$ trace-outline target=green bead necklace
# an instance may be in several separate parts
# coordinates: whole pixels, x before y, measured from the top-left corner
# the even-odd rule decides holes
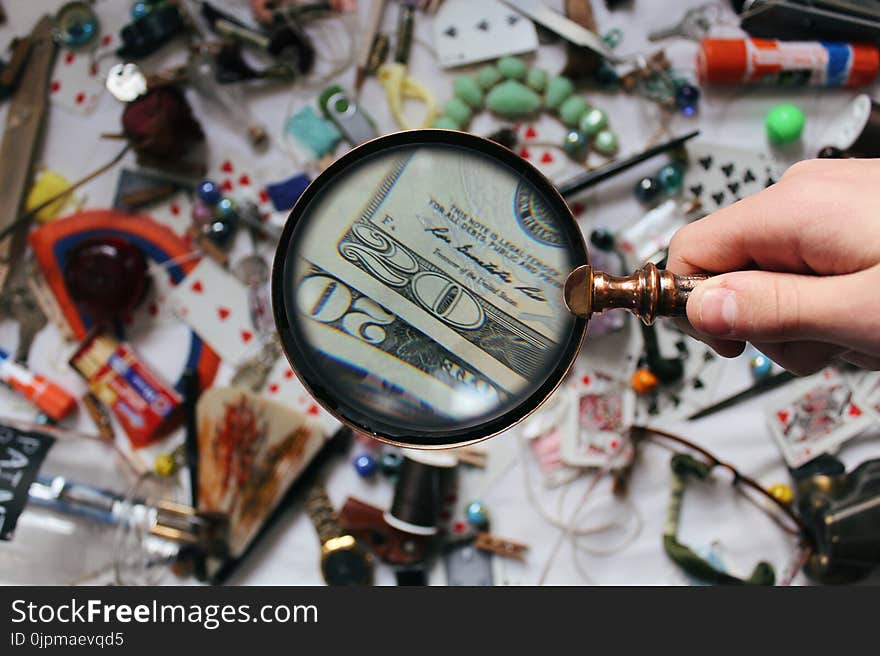
[[[534,67],[530,68],[518,57],[509,56],[499,59],[495,64],[482,67],[476,74],[457,77],[454,81],[454,95],[443,107],[443,114],[432,123],[435,128],[458,130],[465,130],[475,114],[485,107],[494,114],[507,120],[516,121],[532,116],[543,108],[556,115],[569,130],[560,146],[571,159],[580,162],[584,161],[590,148],[605,156],[613,156],[618,150],[617,135],[609,128],[607,112],[592,105],[583,97],[576,95],[573,80],[563,76],[549,76],[545,70]]]

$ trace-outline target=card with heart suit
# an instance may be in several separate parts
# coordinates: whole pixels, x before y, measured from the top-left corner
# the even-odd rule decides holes
[[[92,56],[88,53],[80,53],[72,51],[61,52],[58,57],[50,86],[50,98],[52,103],[72,111],[87,115],[93,112],[97,105],[103,88],[97,64]]]
[[[876,420],[880,420],[880,372],[866,372],[862,377],[856,389],[856,397],[869,412],[873,413]]]
[[[483,0],[477,4],[469,0],[445,0],[433,20],[433,40],[440,67],[447,68],[459,66],[500,58],[504,56],[532,52],[538,48],[538,38],[534,23],[498,0]]]
[[[741,199],[758,192],[775,183],[784,172],[782,166],[765,153],[703,142],[694,142],[687,146],[689,163],[685,176],[685,190],[701,201],[703,210],[707,213],[726,207]]]
[[[320,426],[324,434],[328,436],[332,434],[340,427],[341,423],[324,410],[313,398],[294,373],[285,357],[282,356],[278,359],[268,377],[265,386],[262,391],[262,395],[274,401],[296,409]]]
[[[828,368],[796,386],[783,401],[773,405],[768,412],[769,426],[787,464],[794,469],[824,453],[834,452],[846,441],[857,436],[873,424],[875,418],[855,395],[847,380],[835,368]]]
[[[94,42],[78,49],[61,48],[57,58],[50,84],[50,102],[68,110],[87,115],[94,111],[104,90],[107,73],[111,67],[120,61],[115,55],[115,51],[121,44],[119,34],[123,26],[131,20],[128,4],[111,0],[99,0],[92,9],[99,18],[100,34]]]
[[[259,341],[248,308],[247,291],[242,283],[209,258],[203,258],[199,264],[181,281],[168,296],[174,314],[188,325],[227,363],[236,366],[255,354],[259,348]]]
[[[570,394],[576,421],[576,430],[564,434],[561,446],[561,458],[567,465],[577,466],[611,467],[627,462],[632,454],[632,445],[627,438],[628,429],[633,423],[635,408],[634,392],[627,383],[605,372],[593,368],[583,370],[569,380],[565,393]]]

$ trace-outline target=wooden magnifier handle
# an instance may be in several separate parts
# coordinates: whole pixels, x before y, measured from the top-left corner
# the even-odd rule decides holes
[[[677,317],[686,317],[686,306],[688,297],[697,284],[709,278],[708,274],[681,276],[664,269],[659,269],[654,263],[649,263],[629,276],[616,276],[594,270],[588,265],[578,267],[568,277],[564,286],[564,300],[571,312],[587,319],[593,314],[612,309],[626,309],[636,315],[647,325],[651,325],[658,316]]]

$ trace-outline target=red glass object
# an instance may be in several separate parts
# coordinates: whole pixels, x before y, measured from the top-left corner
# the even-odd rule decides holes
[[[64,280],[71,298],[97,322],[105,322],[124,318],[131,313],[144,298],[148,289],[150,279],[147,273],[147,262],[142,252],[125,238],[106,236],[87,239],[70,251],[64,270]]]

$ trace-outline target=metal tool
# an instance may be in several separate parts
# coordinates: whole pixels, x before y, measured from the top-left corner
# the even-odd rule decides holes
[[[384,14],[387,0],[374,0],[371,4],[370,13],[366,25],[365,37],[362,42],[357,58],[356,77],[354,87],[355,95],[358,96],[364,82],[372,67],[370,61],[377,46],[377,41],[380,37],[379,31]]]
[[[717,15],[718,7],[714,2],[689,9],[678,22],[665,28],[653,31],[648,34],[649,41],[657,41],[669,38],[678,37],[697,41],[707,35],[714,21],[713,12]]]
[[[12,98],[0,147],[0,197],[3,201],[0,211],[0,232],[16,223],[23,205],[30,181],[40,133],[48,107],[49,79],[57,47],[53,35],[53,21],[45,15],[38,23],[28,38],[32,43],[30,53],[17,88]],[[18,224],[8,237],[0,238],[0,293],[4,290],[10,273],[24,250],[29,221]]]
[[[606,45],[599,36],[557,12],[550,9],[538,0],[503,0],[504,3],[575,45],[588,48],[599,54],[612,63],[622,63],[632,60],[631,56],[620,56],[613,53]]]

